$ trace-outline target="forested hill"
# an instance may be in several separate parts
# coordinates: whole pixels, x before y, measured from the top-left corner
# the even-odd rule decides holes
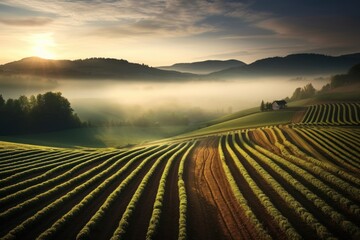
[[[5,75],[31,75],[52,78],[75,78],[79,79],[83,78],[90,79],[124,79],[129,80],[133,79],[142,80],[179,80],[188,78],[194,76],[191,74],[181,73],[173,71],[167,71],[147,66],[143,64],[131,63],[125,60],[121,60],[109,58],[92,58],[81,60],[51,60],[34,57],[30,57],[17,61],[8,63],[0,66],[0,74]]]

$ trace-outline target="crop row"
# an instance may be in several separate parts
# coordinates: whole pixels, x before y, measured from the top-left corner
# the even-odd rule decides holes
[[[360,125],[360,109],[359,104],[355,103],[332,103],[330,104],[319,104],[310,106],[306,112],[302,121],[301,124],[307,124],[328,125]]]
[[[337,163],[341,163],[344,168],[340,168],[337,164],[317,159],[302,150],[303,145],[294,144],[293,138],[289,140],[287,131],[291,128],[287,127],[269,127],[243,131],[237,135],[236,133],[221,137],[219,148],[220,157],[224,171],[234,193],[243,208],[248,209],[249,217],[255,224],[259,221],[253,213],[251,200],[242,194],[241,187],[237,185],[228,166],[226,161],[233,161],[238,170],[279,228],[286,233],[288,238],[297,238],[299,234],[298,228],[294,228],[272,201],[278,201],[267,195],[268,190],[251,172],[256,170],[256,175],[261,177],[264,182],[275,191],[282,200],[297,216],[299,220],[305,223],[316,233],[317,237],[322,239],[343,236],[355,238],[360,236],[360,229],[357,223],[360,219],[360,209],[359,204],[360,200],[359,177],[348,171],[350,165],[343,162],[352,162],[350,170],[355,170],[356,157],[359,150],[356,136],[360,133],[343,129],[334,129],[304,128],[292,127],[297,138],[305,139],[310,146],[318,144],[327,151],[331,150],[333,155],[338,156]],[[230,155],[230,159],[225,159],[224,150]],[[344,134],[349,142],[340,138]],[[224,146],[220,143],[225,140]],[[258,135],[253,137],[253,133]]]
[[[64,204],[72,199],[77,197],[77,195],[89,188],[95,188],[95,191],[100,191],[104,189],[104,187],[95,187],[99,182],[105,181],[102,186],[114,180],[115,177],[109,177],[109,175],[117,169],[123,161],[127,160],[137,153],[132,153],[130,157],[125,156],[118,160],[109,167],[104,170],[102,166],[108,163],[105,160],[105,162],[83,173],[72,179],[54,187],[54,188],[20,204],[13,208],[0,214],[0,220],[5,221],[10,218],[10,219],[17,213],[23,209],[28,208],[42,201],[46,201],[50,195],[52,196],[57,192],[61,193],[61,190],[66,187],[71,186],[75,187],[64,195],[52,202],[44,208],[40,210],[31,217],[26,219],[25,221],[18,225],[8,233],[5,237],[11,239],[17,236],[21,236],[30,228],[40,221],[52,214]],[[81,183],[81,179],[88,179]],[[119,156],[115,156],[111,157],[118,159]],[[111,162],[111,158],[106,160]],[[103,171],[99,173],[98,169]],[[50,232],[54,231],[53,227]],[[149,151],[157,151],[157,149]],[[76,186],[79,182],[81,184]],[[94,196],[90,194],[89,196]]]
[[[296,174],[302,177],[309,182],[305,184],[312,184],[317,186],[319,191],[325,191],[327,195],[340,202],[344,208],[348,209],[355,215],[360,215],[360,208],[349,200],[328,187],[312,175],[277,155],[255,144],[251,144],[251,146],[244,141],[244,147],[257,156],[257,158],[269,167],[283,178],[283,180],[290,184],[295,189],[311,202],[334,222],[351,235],[360,234],[360,229],[356,225],[349,221],[340,213],[335,210],[322,199],[307,188],[304,184],[292,176]],[[313,222],[312,220],[307,218],[306,220]],[[249,140],[248,135],[246,140]]]

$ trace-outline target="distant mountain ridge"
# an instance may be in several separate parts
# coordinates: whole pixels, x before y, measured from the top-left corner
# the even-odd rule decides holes
[[[13,62],[8,63],[0,66],[0,74],[27,75],[31,75],[52,78],[70,78],[103,79],[120,79],[153,80],[177,80],[186,79],[193,76],[192,74],[181,73],[173,71],[167,71],[147,66],[143,64],[131,63],[125,60],[121,60],[110,58],[92,58],[81,60],[51,60],[34,57],[29,57]]]
[[[38,76],[50,79],[54,78],[71,79],[100,79],[123,80],[168,81],[207,80],[215,80],[238,79],[253,77],[264,77],[285,76],[294,77],[314,75],[331,75],[345,73],[353,66],[360,63],[360,53],[351,54],[339,56],[329,56],[318,54],[308,54],[293,54],[283,57],[274,57],[258,60],[250,64],[246,64],[237,60],[229,60],[225,61],[213,60],[186,64],[182,63],[160,69],[142,64],[132,63],[122,59],[104,58],[90,58],[82,60],[49,60],[36,57],[31,57],[8,63],[0,66],[0,76],[17,75],[27,75]],[[188,73],[191,72],[211,72],[208,74],[198,74]],[[171,69],[177,69],[177,72]],[[219,71],[215,70],[223,69]]]
[[[210,60],[198,62],[186,63],[179,63],[169,66],[165,66],[157,67],[158,69],[167,70],[197,74],[207,74],[235,67],[240,67],[246,65],[244,62],[237,60],[232,59],[230,60]]]
[[[283,57],[274,57],[258,60],[250,64],[238,67],[227,69],[207,75],[207,77],[220,79],[224,78],[239,77],[264,76],[294,76],[298,75],[302,76],[307,75],[345,73],[353,66],[360,63],[360,53],[337,56],[330,56],[318,54],[293,54]]]

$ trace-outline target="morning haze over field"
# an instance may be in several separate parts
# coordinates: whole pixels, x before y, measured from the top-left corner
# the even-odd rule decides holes
[[[355,0],[302,1],[260,0],[111,0],[53,0],[2,0],[0,7],[0,239],[247,239],[360,239],[360,28],[359,2]]]

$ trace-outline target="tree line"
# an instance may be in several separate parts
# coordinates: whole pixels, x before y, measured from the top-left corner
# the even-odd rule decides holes
[[[44,94],[32,95],[31,97],[21,96],[17,99],[10,99],[5,100],[1,94],[0,97],[0,134],[4,135],[17,134],[34,133],[54,131],[63,130],[73,128],[81,127],[82,124],[79,118],[71,107],[70,102],[59,92],[48,92]]]

